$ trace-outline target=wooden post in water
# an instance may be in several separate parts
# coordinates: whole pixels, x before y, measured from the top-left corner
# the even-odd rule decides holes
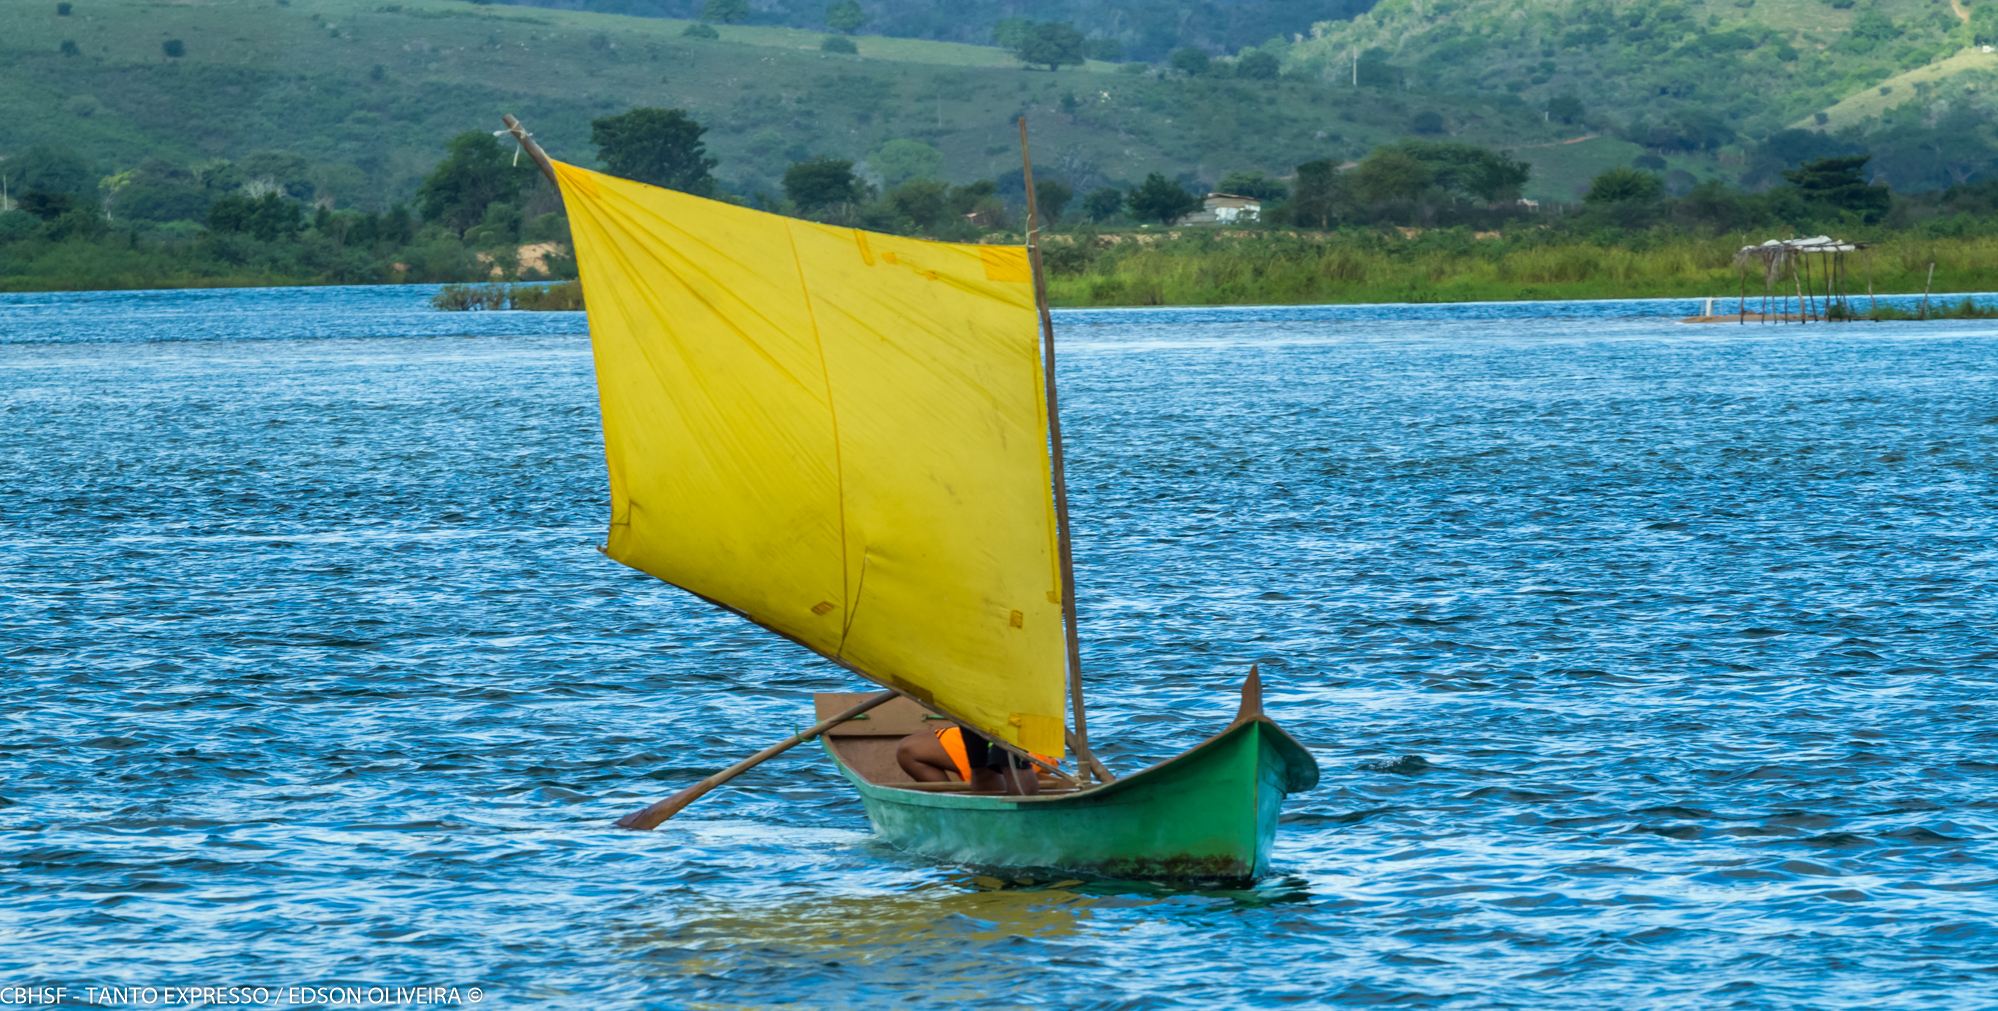
[[[1925,320],[1932,286],[1935,264],[1933,260],[1928,268],[1927,277],[1920,310],[1920,319]]]
[[[1745,325],[1745,289],[1746,265],[1745,261],[1741,264],[1740,285],[1737,318],[1738,325]]]
[[[1807,322],[1819,319],[1814,281],[1809,269],[1808,251],[1799,257],[1801,269],[1800,277],[1803,288],[1802,302],[1804,319]]]
[[[1797,254],[1790,259],[1790,284],[1796,288],[1796,325],[1801,326],[1811,321],[1809,317],[1804,315],[1804,277],[1796,268],[1796,262],[1803,259],[1805,254]]]
[[[1871,270],[1870,248],[1865,258],[1867,281],[1867,286],[1871,313],[1877,321],[1878,310],[1877,303],[1874,293],[1873,280]]]
[[[1073,722],[1072,743],[1081,764],[1105,784],[1115,779],[1089,749],[1083,691],[1069,511],[1067,502],[1063,441],[1059,417],[1054,333],[1041,256],[1037,202],[1024,114],[1019,119],[1028,222],[1026,238],[1032,281],[1043,336],[1044,384],[1050,435],[1052,483],[1057,517],[1057,544],[1060,564],[1061,594],[1066,626],[1067,664]]]

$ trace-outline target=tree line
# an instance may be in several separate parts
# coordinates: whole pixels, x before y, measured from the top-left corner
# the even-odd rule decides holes
[[[414,201],[377,212],[336,208],[316,192],[312,166],[282,151],[182,167],[156,158],[98,181],[83,159],[59,148],[32,148],[0,164],[0,189],[10,207],[0,213],[0,286],[45,288],[190,283],[230,277],[249,283],[441,281],[574,277],[566,218],[555,190],[507,144],[484,131],[467,131],[446,140],[444,156],[423,180]],[[1597,175],[1579,207],[1537,208],[1519,198],[1532,169],[1502,152],[1459,142],[1409,139],[1378,147],[1356,163],[1306,162],[1282,179],[1257,171],[1231,171],[1211,184],[1215,190],[1260,201],[1260,217],[1233,226],[1269,229],[1502,228],[1525,219],[1556,234],[1639,233],[1664,227],[1718,233],[1751,229],[1906,228],[1930,218],[1990,212],[1998,187],[1959,186],[1939,194],[1906,196],[1866,182],[1863,154],[1817,158],[1780,171],[1781,183],[1754,194],[1713,179],[1672,195],[1663,175],[1634,164]],[[1019,229],[1023,197],[1017,175],[955,184],[942,180],[942,154],[917,141],[893,141],[876,150],[870,165],[824,155],[795,162],[783,173],[778,193],[724,193],[703,138],[708,129],[680,109],[639,108],[592,121],[590,140],[603,171],[646,183],[826,223],[955,241]],[[1207,186],[1154,173],[1134,184],[1075,191],[1056,171],[1037,180],[1037,201],[1049,227],[1093,230],[1176,225],[1201,208]],[[519,248],[539,243],[537,255],[522,258]]]

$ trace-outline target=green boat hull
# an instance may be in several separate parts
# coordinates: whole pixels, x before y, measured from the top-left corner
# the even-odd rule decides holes
[[[1267,874],[1276,826],[1284,796],[1315,787],[1319,773],[1312,756],[1265,716],[1238,719],[1230,728],[1175,758],[1105,785],[1077,792],[1028,797],[917,791],[870,783],[826,748],[840,770],[855,786],[879,838],[899,848],[948,861],[1016,867],[1042,867],[1117,877],[1152,878],[1254,878]]]

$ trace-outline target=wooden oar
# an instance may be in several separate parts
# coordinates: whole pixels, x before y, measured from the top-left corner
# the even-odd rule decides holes
[[[870,697],[855,706],[786,739],[722,771],[710,776],[670,797],[620,819],[615,823],[617,827],[635,830],[650,830],[677,813],[714,788],[732,779],[751,768],[799,744],[817,737],[833,727],[850,720],[896,697],[899,693],[890,689]]]

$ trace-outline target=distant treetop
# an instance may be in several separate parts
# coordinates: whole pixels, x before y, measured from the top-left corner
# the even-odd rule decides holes
[[[870,20],[855,0],[841,0],[829,5],[825,11],[825,22],[828,27],[837,32],[850,34],[866,24]]]
[[[1592,204],[1611,204],[1655,201],[1663,196],[1663,181],[1654,174],[1618,166],[1596,176],[1592,179],[1590,188],[1584,196],[1584,202]]]
[[[596,119],[591,122],[591,143],[598,148],[599,157],[609,174],[700,196],[712,196],[717,188],[712,172],[719,160],[708,156],[702,137],[708,129],[689,117],[685,109],[636,108],[623,114]]]
[[[731,24],[735,21],[749,16],[751,9],[747,0],[707,0],[700,13],[700,19],[704,21],[720,21],[725,24]]]

